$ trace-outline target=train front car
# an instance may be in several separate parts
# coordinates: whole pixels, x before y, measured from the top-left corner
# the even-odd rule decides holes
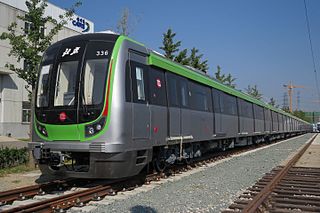
[[[68,177],[91,178],[118,178],[131,176],[137,174],[147,163],[150,159],[144,158],[138,165],[135,160],[138,151],[131,151],[131,144],[126,142],[130,141],[131,120],[127,118],[126,108],[130,109],[125,104],[125,72],[126,64],[122,62],[127,60],[128,54],[128,42],[125,37],[111,34],[100,34],[86,34],[65,39],[50,46],[44,54],[40,69],[35,100],[34,121],[32,142],[29,143],[29,147],[38,163],[42,173]]]

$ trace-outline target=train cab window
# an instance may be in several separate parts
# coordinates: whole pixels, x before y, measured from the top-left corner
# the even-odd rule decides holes
[[[83,105],[97,105],[102,104],[104,98],[104,94],[108,69],[110,51],[111,47],[110,48],[110,43],[106,42],[97,41],[93,41],[88,44],[85,56],[85,61],[83,73],[83,86],[81,94],[82,102]]]
[[[46,66],[42,66],[40,72],[39,76],[39,80],[37,92],[37,99],[36,103],[37,107],[47,107],[48,105],[48,99],[49,91],[48,93],[49,87],[49,73],[52,68],[52,65],[44,65]]]
[[[54,104],[54,106],[68,106],[73,105],[75,100],[75,96],[76,82],[78,65],[78,61],[67,61],[59,64],[57,74],[55,89]]]
[[[74,107],[76,103],[77,99],[76,93],[78,89],[79,84],[76,82],[78,82],[80,67],[79,65],[83,55],[85,47],[85,43],[81,42],[77,43],[67,43],[61,47],[59,52],[57,61],[58,65],[56,69],[54,96],[54,101],[53,99],[54,106],[67,106]]]
[[[144,84],[144,76],[143,69],[140,67],[136,67],[135,69],[136,83],[137,95],[137,99],[141,101],[145,101],[146,100]]]
[[[36,95],[36,107],[48,107],[49,105],[49,92],[50,85],[49,87],[50,81],[50,77],[52,72],[53,66],[57,53],[59,50],[60,46],[56,46],[54,47],[49,47],[44,54],[41,64],[38,85]]]
[[[151,68],[149,74],[149,83],[150,93],[150,97],[149,99],[151,104],[163,106],[165,106],[167,105],[166,96],[166,89],[164,73],[163,71],[153,68]]]

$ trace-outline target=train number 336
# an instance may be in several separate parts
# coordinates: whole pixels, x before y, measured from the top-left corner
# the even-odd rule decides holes
[[[96,56],[107,56],[108,54],[108,50],[98,50],[100,51],[96,51]]]

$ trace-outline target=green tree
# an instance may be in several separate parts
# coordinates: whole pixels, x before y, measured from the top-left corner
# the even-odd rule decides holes
[[[177,34],[173,32],[171,28],[169,28],[166,33],[163,34],[163,43],[162,41],[163,46],[159,48],[161,49],[165,52],[164,56],[167,58],[183,65],[188,65],[194,68],[204,72],[206,73],[208,70],[208,61],[206,60],[202,61],[203,54],[198,54],[199,50],[195,48],[192,48],[191,51],[190,56],[188,56],[188,51],[187,49],[183,49],[183,50],[179,52],[179,48],[181,45],[181,41],[174,42],[174,38]]]
[[[52,17],[43,15],[47,6],[47,0],[30,0],[25,2],[28,10],[24,16],[17,16],[18,19],[31,25],[30,29],[21,28],[26,33],[22,34],[18,32],[18,26],[16,22],[11,23],[8,28],[8,32],[3,32],[0,36],[0,40],[8,40],[12,48],[9,53],[9,57],[14,56],[19,63],[22,59],[26,65],[25,69],[16,66],[8,62],[5,66],[16,73],[21,78],[27,82],[28,86],[28,91],[31,92],[35,87],[37,76],[37,68],[41,60],[41,55],[48,47],[51,43],[54,37],[62,28],[73,15],[76,7],[80,6],[81,2],[76,2],[71,8],[66,10],[66,13],[59,16],[60,20],[58,21]],[[49,23],[53,24],[53,28],[49,30],[46,26]],[[45,35],[44,32],[48,32]]]
[[[311,118],[307,116],[305,112],[301,110],[296,110],[292,112],[293,115],[301,119],[311,123],[312,121],[312,119]]]
[[[289,113],[290,113],[289,107],[282,107],[281,109],[286,112]]]
[[[187,55],[187,49],[183,49],[185,50],[179,52],[178,54],[174,59],[174,61],[183,65],[188,65],[190,64],[190,60],[188,56]]]
[[[189,65],[193,67],[206,73],[208,71],[208,67],[207,60],[201,61],[201,59],[203,56],[203,54],[198,54],[199,50],[194,47],[191,49],[191,53],[189,57]]]
[[[215,79],[222,83],[223,84],[224,84],[233,88],[235,88],[236,84],[234,83],[236,79],[235,77],[234,79],[230,73],[228,75],[222,74],[221,69],[221,68],[218,64],[217,69],[218,70],[214,73],[215,77]]]
[[[176,35],[177,34],[173,32],[171,28],[169,28],[166,33],[163,34],[163,46],[159,48],[162,49],[165,53],[165,57],[170,59],[173,60],[174,60],[175,56],[175,53],[179,51],[179,47],[181,46],[181,41],[174,42],[174,38]]]
[[[248,94],[254,98],[258,99],[259,100],[263,99],[262,98],[262,95],[259,91],[257,87],[257,85],[252,86],[248,85],[247,89],[246,87],[245,89]]]
[[[221,83],[225,83],[226,80],[224,79],[226,78],[225,74],[222,74],[221,72],[221,68],[218,64],[217,69],[217,71],[215,73],[215,79],[221,82]]]
[[[277,108],[280,106],[278,104],[277,106],[275,99],[272,97],[271,97],[269,102],[268,103],[268,104]]]
[[[230,87],[235,88],[236,84],[233,82],[237,79],[235,77],[234,79],[230,73],[229,73],[225,79],[225,85],[226,85]]]

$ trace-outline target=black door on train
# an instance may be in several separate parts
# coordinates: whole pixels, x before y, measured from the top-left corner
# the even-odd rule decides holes
[[[143,142],[149,141],[150,137],[150,109],[148,101],[148,83],[147,85],[148,74],[147,57],[141,54],[133,52],[129,52],[129,57],[131,74],[132,84],[133,99],[132,110],[132,138],[134,142]]]
[[[168,137],[170,138],[174,137],[181,136],[181,116],[180,102],[179,91],[180,85],[179,80],[181,79],[177,76],[171,73],[167,72],[166,75],[167,88],[168,108]]]

